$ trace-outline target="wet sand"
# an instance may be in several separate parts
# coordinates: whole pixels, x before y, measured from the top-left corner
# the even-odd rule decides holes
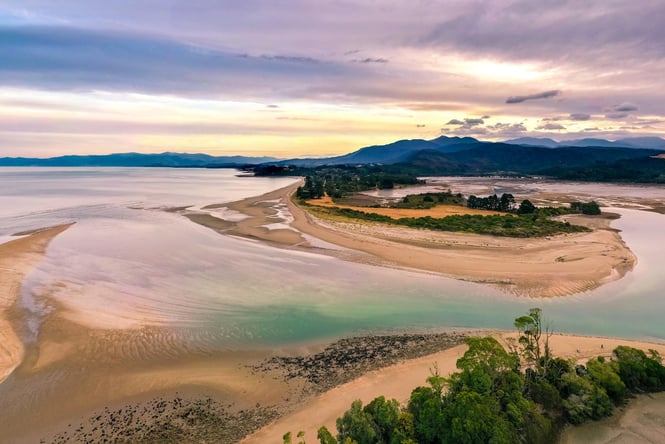
[[[592,290],[604,284],[621,278],[634,267],[637,260],[617,231],[610,227],[612,218],[572,215],[561,218],[571,223],[584,225],[594,230],[589,233],[565,234],[543,238],[512,238],[405,228],[341,218],[317,218],[315,206],[311,212],[295,204],[290,198],[299,183],[267,194],[232,203],[208,206],[203,209],[226,208],[249,216],[238,222],[225,221],[209,214],[184,212],[193,221],[224,233],[266,241],[278,246],[293,248],[318,248],[318,252],[357,262],[419,270],[436,273],[462,280],[491,284],[518,296],[541,297],[563,296]],[[270,229],[265,227],[280,217],[276,206],[287,207],[293,219],[284,228]],[[312,237],[343,248],[343,250],[322,249],[311,241]]]
[[[237,438],[273,420],[325,396],[334,404],[320,412],[332,421],[348,407],[347,397],[373,396],[380,385],[382,394],[402,399],[427,376],[432,362],[437,361],[442,372],[463,352],[463,347],[444,341],[437,345],[441,351],[423,358],[422,351],[436,351],[413,343],[404,347],[405,354],[394,354],[395,346],[374,345],[374,339],[361,341],[362,346],[344,344],[343,351],[348,354],[336,360],[366,363],[350,369],[342,368],[338,373],[344,377],[323,383],[311,380],[306,374],[289,377],[292,367],[279,365],[266,371],[261,367],[277,355],[284,362],[294,362],[284,357],[316,356],[326,350],[326,344],[313,344],[281,350],[224,351],[219,349],[194,346],[186,340],[186,332],[162,327],[118,330],[91,329],[77,324],[64,308],[47,295],[40,296],[54,310],[45,318],[36,341],[22,344],[16,333],[25,321],[15,303],[22,278],[41,258],[49,241],[68,226],[61,226],[37,232],[0,246],[0,286],[3,290],[1,326],[3,367],[9,376],[0,385],[0,442],[60,442],[103,441],[131,442],[139,437],[157,437],[162,442],[188,442],[182,438],[208,436],[225,442],[230,435]],[[295,185],[264,195],[229,204],[210,206],[199,212],[184,208],[174,210],[195,221],[223,233],[265,241],[287,248],[308,248],[350,260],[393,266],[414,266],[409,256],[404,264],[390,259],[390,252],[413,253],[420,247],[394,241],[397,247],[378,237],[360,237],[369,247],[361,247],[353,230],[330,226],[294,205],[289,198]],[[225,221],[204,212],[224,208],[247,215],[234,221]],[[283,223],[287,206],[294,218],[291,227]],[[320,244],[318,238],[343,246],[336,250]],[[270,437],[266,442],[280,442],[284,430]],[[317,418],[307,416],[312,427],[320,425]],[[387,366],[386,373],[377,373],[375,369]],[[465,245],[460,247],[460,254],[471,250]],[[318,395],[321,391],[337,385],[331,391]],[[154,435],[160,430],[166,430],[168,435]],[[347,378],[370,372],[351,381]],[[422,255],[431,255],[429,247]],[[323,359],[332,359],[325,352]]]
[[[0,383],[6,379],[23,359],[24,347],[16,332],[15,324],[20,316],[16,303],[19,297],[22,280],[41,259],[50,241],[56,236],[71,226],[70,224],[15,234],[19,236],[26,236],[0,245],[0,379]]]
[[[642,395],[633,400],[624,408],[610,418],[576,427],[570,427],[564,431],[560,444],[573,444],[577,443],[594,444],[612,444],[616,443],[629,444],[661,444],[665,442],[665,392],[646,395]]]

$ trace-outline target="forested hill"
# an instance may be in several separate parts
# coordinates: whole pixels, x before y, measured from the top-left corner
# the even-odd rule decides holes
[[[435,175],[448,174],[543,174],[547,172],[553,174],[580,168],[589,168],[606,167],[612,165],[632,165],[638,160],[651,164],[656,173],[661,166],[660,173],[665,173],[665,159],[653,159],[660,151],[641,149],[619,148],[604,148],[570,147],[555,149],[499,143],[481,143],[467,150],[449,153],[442,153],[431,150],[416,152],[399,164],[419,174],[431,174]]]

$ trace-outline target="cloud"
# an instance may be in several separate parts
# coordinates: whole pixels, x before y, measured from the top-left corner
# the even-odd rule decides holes
[[[530,100],[534,100],[550,98],[557,96],[562,92],[559,90],[550,90],[544,92],[530,95],[514,96],[508,97],[504,103],[510,104],[521,103]]]
[[[463,120],[455,119],[453,119],[447,122],[446,125],[463,125],[469,127],[471,127],[484,124],[484,122],[483,118],[464,118]]]
[[[554,123],[546,123],[548,124],[541,125],[536,128],[536,129],[543,130],[563,130],[567,129],[563,125]]]
[[[352,60],[352,62],[357,63],[361,63],[365,64],[370,63],[377,63],[382,64],[389,63],[389,60],[388,60],[384,58],[366,58],[362,59],[356,59]]]
[[[361,67],[355,68],[343,63],[328,62],[307,57],[287,55],[253,55],[208,49],[161,38],[132,33],[111,31],[95,31],[63,27],[40,26],[0,27],[0,52],[2,59],[0,66],[0,85],[67,91],[89,91],[94,90],[168,94],[214,98],[223,97],[229,99],[237,97],[266,99],[290,95],[307,95],[306,89],[320,86],[343,88],[349,78],[360,77]]]
[[[455,7],[449,7],[452,11],[435,26],[425,30],[419,42],[448,50],[471,53],[493,59],[543,60],[552,63],[562,62],[603,63],[614,65],[617,60],[645,60],[662,58],[665,54],[665,30],[662,25],[665,9],[665,4],[658,0],[647,0],[630,3],[621,1],[587,0],[583,9],[578,8],[573,0],[513,0],[500,2],[455,2]]]
[[[268,108],[276,109],[281,107],[278,106],[280,105],[273,104],[269,104],[265,106]]]
[[[486,120],[491,118],[492,117],[488,115],[484,115],[480,118]]]
[[[482,126],[465,124],[457,127],[458,128],[442,128],[441,131],[445,133],[461,136],[480,136],[497,139],[503,139],[519,137],[528,131],[526,127],[523,123],[505,123],[499,122],[495,124]]]
[[[626,112],[637,111],[639,108],[635,105],[628,103],[622,103],[624,104],[612,106],[612,110],[616,112]]]
[[[569,119],[573,121],[585,121],[590,120],[591,116],[589,114],[581,113],[573,113],[569,115]]]
[[[615,120],[622,119],[629,117],[631,112],[639,110],[638,106],[627,102],[606,108],[605,109],[605,116],[606,118]]]
[[[605,118],[612,119],[616,120],[625,118],[629,116],[629,113],[625,112],[610,112],[605,114]]]

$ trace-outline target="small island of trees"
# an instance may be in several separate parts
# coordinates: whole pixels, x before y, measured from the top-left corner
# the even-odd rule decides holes
[[[609,361],[601,356],[580,364],[554,356],[549,347],[550,332],[543,328],[541,309],[535,308],[514,320],[519,338],[505,348],[493,337],[467,338],[468,351],[456,362],[459,371],[445,378],[434,367],[426,385],[414,389],[406,406],[380,396],[364,406],[359,399],[336,421],[336,436],[323,426],[318,431],[317,440],[322,444],[372,444],[507,443],[555,443],[563,427],[568,424],[575,425],[609,416],[632,395],[665,390],[665,368],[658,353],[652,349],[648,352],[625,346],[616,347]],[[291,432],[283,436],[284,444],[292,443]],[[298,444],[305,444],[304,434],[300,431]]]

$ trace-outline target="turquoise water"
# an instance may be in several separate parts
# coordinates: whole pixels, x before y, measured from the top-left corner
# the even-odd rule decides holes
[[[112,169],[5,169],[0,169],[0,236],[31,228],[73,221],[78,223],[52,241],[43,262],[27,278],[22,289],[22,302],[33,314],[33,335],[38,331],[40,318],[47,309],[42,295],[53,297],[70,308],[72,318],[87,325],[111,329],[156,326],[171,330],[183,341],[209,349],[231,349],[267,345],[283,345],[360,333],[411,329],[512,328],[512,319],[534,305],[543,308],[555,331],[586,334],[665,340],[662,318],[665,313],[665,284],[661,277],[665,264],[665,232],[662,228],[665,216],[636,210],[619,210],[623,217],[614,223],[639,258],[638,267],[624,279],[591,292],[557,299],[537,300],[513,297],[486,286],[423,273],[361,265],[311,253],[278,249],[259,243],[217,234],[178,215],[158,210],[164,207],[228,202],[292,184],[295,179],[239,178],[234,170]],[[643,187],[644,196],[649,196],[649,187]]]

